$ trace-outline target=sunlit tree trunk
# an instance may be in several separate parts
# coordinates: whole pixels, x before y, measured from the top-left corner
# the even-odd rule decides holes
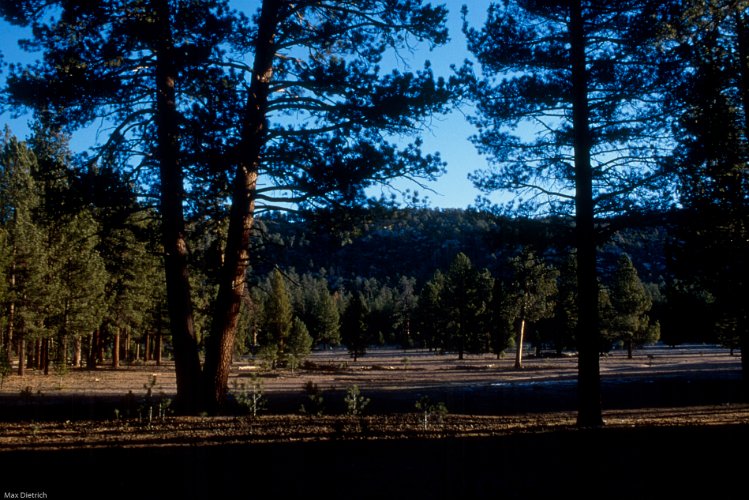
[[[113,345],[112,352],[112,367],[116,369],[119,368],[120,362],[120,345],[121,341],[120,336],[120,330],[116,328],[114,335]]]
[[[516,353],[515,364],[515,369],[520,369],[524,366],[522,364],[523,354],[523,349],[525,329],[526,323],[525,319],[521,319],[520,324],[518,338]]]
[[[218,411],[227,393],[229,372],[245,283],[245,276],[249,263],[249,244],[254,218],[255,198],[261,149],[266,135],[266,120],[270,83],[273,71],[273,62],[276,51],[275,42],[280,10],[283,4],[282,0],[264,0],[259,20],[252,80],[250,85],[237,157],[241,159],[232,185],[232,199],[227,240],[211,332],[206,344],[205,381],[207,403],[212,411]]]
[[[73,365],[76,367],[80,367],[82,363],[82,359],[83,343],[81,336],[76,335],[74,342],[74,352]]]

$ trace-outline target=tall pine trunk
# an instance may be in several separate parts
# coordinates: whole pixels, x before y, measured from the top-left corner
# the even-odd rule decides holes
[[[120,331],[121,330],[117,329],[114,335],[113,347],[112,352],[112,367],[116,369],[119,368],[120,358],[120,348],[121,340],[120,335]]]
[[[177,110],[175,85],[178,73],[175,63],[176,53],[173,41],[169,4],[167,0],[153,0],[157,26],[155,55],[156,59],[156,110],[155,119],[161,188],[161,197],[160,201],[162,237],[164,253],[168,309],[173,342],[177,390],[175,403],[178,413],[196,413],[200,408],[201,373],[197,340],[195,334],[188,270],[188,255],[183,208],[184,194],[184,177],[179,160],[179,114]]]
[[[74,339],[74,350],[73,363],[74,367],[79,368],[82,364],[83,342],[81,335],[76,335]]]
[[[577,422],[579,426],[598,426],[603,425],[600,395],[598,292],[596,261],[596,244],[594,215],[593,175],[591,161],[592,140],[589,123],[588,76],[586,65],[586,39],[580,0],[572,0],[570,4],[569,34],[570,38],[570,59],[572,75],[572,93],[574,148],[575,193],[578,300],[578,321],[577,338],[579,355],[578,372],[578,415]]]
[[[26,356],[25,349],[26,342],[23,336],[18,336],[18,358],[19,362],[18,373],[19,376],[24,376],[25,374],[26,361],[25,356]]]
[[[249,244],[254,218],[255,194],[257,183],[261,149],[265,141],[267,107],[275,53],[275,40],[282,0],[264,0],[259,21],[259,29],[256,44],[252,78],[236,157],[241,161],[237,166],[232,188],[232,201],[226,245],[210,335],[206,343],[206,358],[204,370],[206,394],[206,401],[211,411],[217,411],[223,403],[228,389],[228,379],[245,281],[245,276],[249,263]]]
[[[736,12],[735,14],[739,60],[741,98],[744,120],[744,138],[749,141],[749,29],[746,23],[744,12]],[[749,401],[749,333],[747,329],[749,325],[746,302],[741,300],[738,309],[738,325],[739,343],[741,350],[741,356],[743,387],[743,397],[745,401]],[[739,215],[742,219],[737,226],[745,231],[748,217],[746,203],[745,184],[739,184],[740,190],[738,195]],[[738,272],[743,273],[741,282],[743,290],[737,290],[738,296],[747,297],[747,275],[746,265],[743,260]],[[737,242],[746,242],[746,234],[737,234],[733,240]],[[745,251],[745,246],[744,249],[739,248],[739,252]]]

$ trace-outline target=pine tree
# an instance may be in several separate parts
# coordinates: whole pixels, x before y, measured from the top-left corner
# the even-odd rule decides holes
[[[264,305],[264,318],[262,330],[263,338],[261,345],[266,356],[274,368],[281,359],[286,351],[286,343],[293,325],[293,312],[290,299],[283,276],[279,269],[274,269],[269,278],[269,289]]]
[[[323,277],[315,278],[311,275],[306,274],[301,277],[301,287],[297,287],[302,296],[298,301],[297,313],[308,328],[316,344],[331,345],[336,345],[340,343],[340,315],[334,298],[329,291],[327,280]]]
[[[557,288],[556,280],[559,274],[557,270],[547,265],[530,250],[526,248],[521,255],[512,259],[511,264],[514,274],[511,292],[514,298],[517,313],[518,331],[516,338],[516,349],[515,369],[523,368],[522,361],[524,337],[527,323],[532,323],[551,316],[554,310]]]
[[[423,154],[419,140],[408,143],[388,140],[392,136],[413,134],[424,117],[445,110],[450,94],[444,81],[435,79],[428,65],[422,71],[381,73],[381,62],[386,53],[406,48],[418,40],[433,45],[446,42],[445,9],[414,0],[393,2],[389,0],[291,3],[280,0],[262,0],[257,17],[249,17],[229,9],[228,1],[199,2],[176,0],[78,2],[17,0],[2,2],[0,12],[8,21],[33,28],[34,46],[44,53],[39,63],[14,69],[7,80],[11,104],[30,106],[73,129],[103,117],[113,126],[99,153],[135,168],[156,166],[159,182],[153,184],[160,204],[168,300],[177,374],[178,404],[186,411],[197,412],[202,396],[213,411],[220,406],[226,394],[229,369],[244,289],[244,277],[250,265],[249,244],[258,203],[269,209],[284,203],[301,203],[310,206],[357,206],[367,199],[366,187],[398,177],[432,178],[444,168],[438,155]],[[203,212],[212,207],[228,226],[202,375],[191,302],[185,208],[189,195],[196,211]],[[134,155],[143,159],[141,163],[127,161]]]
[[[355,363],[360,356],[366,355],[366,351],[371,342],[371,338],[368,319],[369,313],[363,294],[356,292],[350,299],[345,309],[341,319],[341,326],[342,342],[347,348]]]
[[[667,109],[675,118],[674,128],[677,143],[670,166],[677,179],[679,199],[685,210],[674,248],[678,295],[673,303],[683,301],[702,307],[715,322],[713,329],[738,338],[742,348],[742,367],[745,383],[745,395],[749,398],[749,317],[749,309],[744,298],[749,292],[749,273],[745,258],[749,250],[749,193],[747,172],[749,132],[749,7],[742,1],[688,1],[664,2],[652,15],[656,29],[649,30],[658,38],[661,51],[668,62],[662,74]],[[689,330],[705,321],[703,316],[691,324]],[[710,296],[711,305],[705,309],[705,296]],[[678,324],[681,318],[676,317],[670,323]],[[682,313],[688,316],[693,310]]]
[[[500,279],[495,279],[494,287],[492,293],[492,300],[490,306],[491,314],[490,329],[492,352],[500,359],[506,349],[512,346],[514,342],[515,332],[514,326],[517,318],[517,304],[511,291],[510,285],[505,283]]]
[[[469,258],[464,253],[459,253],[452,262],[445,276],[445,282],[440,299],[440,304],[444,311],[448,333],[448,346],[458,352],[458,356],[462,361],[465,352],[480,353],[488,351],[489,331],[488,322],[490,311],[491,293],[494,283],[492,278],[487,270],[480,271],[474,268]]]
[[[609,291],[610,300],[613,310],[613,317],[608,329],[614,340],[623,342],[628,352],[628,358],[632,359],[632,352],[634,347],[658,340],[659,329],[651,323],[648,314],[652,305],[652,299],[643,285],[631,260],[627,255],[623,254],[619,259]]]
[[[303,321],[297,317],[294,317],[288,339],[286,349],[284,356],[286,362],[292,371],[310,354],[312,347],[313,339]]]
[[[424,286],[419,294],[418,303],[418,307],[416,312],[417,322],[417,328],[421,342],[431,350],[433,349],[443,353],[447,346],[447,321],[444,308],[441,303],[445,282],[445,275],[438,269],[433,276]]]
[[[34,215],[38,210],[42,193],[31,175],[35,167],[36,157],[26,144],[18,141],[6,130],[0,153],[0,208],[2,212],[2,224],[6,235],[9,261],[5,268],[6,273],[3,277],[8,286],[7,302],[3,305],[7,312],[4,335],[8,345],[15,343],[19,361],[18,375],[23,375],[26,367],[26,346],[38,339],[46,338],[48,331],[44,324],[49,307],[48,302],[53,296],[52,282],[46,275],[47,248],[43,229],[35,222]]]
[[[418,304],[418,298],[415,293],[415,287],[416,279],[403,276],[399,279],[398,287],[395,298],[395,305],[393,317],[394,321],[393,327],[396,332],[396,341],[404,348],[414,347],[414,320]]]
[[[90,213],[82,212],[66,221],[62,221],[56,233],[56,239],[49,248],[48,269],[50,278],[55,284],[55,292],[46,323],[55,332],[60,348],[58,355],[58,363],[67,365],[70,361],[69,352],[71,338],[76,348],[73,357],[79,365],[81,358],[82,337],[89,334],[101,324],[106,308],[105,287],[109,278],[104,262],[97,249],[99,242],[97,224]]]
[[[479,150],[490,156],[492,169],[475,174],[475,183],[487,192],[508,189],[528,195],[521,209],[574,215],[578,269],[578,296],[579,404],[578,421],[581,426],[602,426],[598,348],[600,334],[597,313],[598,294],[596,251],[599,238],[595,226],[596,216],[625,212],[663,197],[651,195],[660,159],[665,155],[660,139],[665,136],[652,57],[642,57],[638,22],[646,3],[630,0],[613,3],[596,0],[544,1],[518,0],[492,4],[483,30],[466,29],[470,49],[481,63],[482,78],[474,78],[472,67],[464,67],[479,114],[475,121],[480,130],[476,140]]]

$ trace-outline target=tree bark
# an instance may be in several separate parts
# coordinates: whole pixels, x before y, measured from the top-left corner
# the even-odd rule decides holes
[[[97,365],[97,361],[99,329],[93,331],[90,337],[89,344],[89,349],[87,363],[87,369],[95,369]]]
[[[25,375],[26,362],[25,355],[25,346],[26,342],[23,336],[18,336],[18,357],[19,361],[18,374],[20,377]]]
[[[41,371],[43,368],[43,343],[42,339],[36,339],[34,343],[34,348],[33,353],[29,356],[30,360],[30,365],[37,370]]]
[[[131,334],[129,329],[125,331],[124,354],[124,359],[125,363],[129,365],[132,361],[131,350]]]
[[[167,0],[152,0],[157,21],[156,64],[156,109],[155,122],[157,134],[157,150],[161,183],[160,200],[162,238],[164,249],[167,301],[173,342],[177,390],[175,405],[179,413],[196,413],[200,410],[201,372],[198,345],[194,329],[193,311],[187,263],[188,257],[183,209],[184,193],[184,176],[179,160],[179,114],[177,109],[175,85],[178,75],[176,64],[176,51],[173,43],[169,4]]]
[[[120,332],[118,328],[114,335],[112,354],[112,367],[116,369],[119,368],[120,360]]]
[[[275,52],[275,38],[282,4],[282,0],[264,0],[260,16],[253,71],[241,134],[235,157],[238,161],[232,187],[232,198],[227,239],[211,331],[206,343],[206,358],[204,370],[206,394],[206,401],[211,411],[218,411],[224,402],[228,388],[228,379],[242,297],[245,285],[245,276],[249,263],[249,243],[254,219],[255,197],[261,153],[267,131],[266,120],[270,83],[272,77]]]
[[[74,354],[73,363],[74,367],[80,367],[82,363],[82,355],[83,347],[82,336],[76,335],[74,342]]]
[[[144,362],[147,363],[151,360],[151,336],[149,333],[145,333],[144,336]]]
[[[523,365],[522,366],[523,349],[524,337],[526,321],[523,319],[521,319],[516,354],[515,364],[514,369],[522,369]]]
[[[603,425],[600,395],[598,292],[596,260],[596,242],[594,222],[594,211],[593,176],[591,161],[592,140],[589,123],[588,74],[586,64],[586,40],[580,0],[571,0],[570,5],[569,35],[570,39],[570,60],[572,75],[572,103],[574,146],[575,195],[578,298],[578,325],[577,336],[579,356],[578,371],[578,426],[588,427]]]
[[[42,342],[41,357],[41,363],[44,375],[49,375],[50,355],[50,342],[51,342],[49,338],[45,338]]]
[[[746,24],[745,13],[736,11],[735,16],[738,46],[741,95],[742,108],[744,119],[744,133],[745,139],[749,140],[749,30]],[[747,329],[749,323],[744,302],[742,300],[737,311],[739,315],[738,327],[741,356],[743,387],[743,397],[745,401],[749,401],[749,333]],[[746,204],[741,202],[746,199],[740,184],[740,193],[738,197],[741,217],[746,222]],[[745,235],[737,234],[734,241],[746,241]],[[746,276],[743,276],[742,287],[746,291]],[[745,263],[740,268],[742,273],[747,274]],[[746,297],[746,294],[741,291],[737,291],[740,296]],[[739,227],[746,229],[745,225],[740,224]]]
[[[158,316],[157,325],[156,343],[155,350],[156,352],[155,357],[157,366],[160,366],[162,362],[162,334],[163,336],[162,328],[162,324],[161,315]]]

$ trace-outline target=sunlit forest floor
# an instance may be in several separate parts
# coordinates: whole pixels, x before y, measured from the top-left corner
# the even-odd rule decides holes
[[[576,402],[577,359],[574,355],[537,357],[526,352],[522,370],[515,369],[513,352],[498,360],[494,355],[467,355],[460,361],[455,354],[440,355],[428,351],[388,349],[373,349],[355,362],[342,350],[315,351],[303,366],[295,370],[266,370],[261,361],[248,358],[236,360],[229,383],[232,400],[255,391],[262,394],[264,402],[261,414],[296,414],[310,397],[303,387],[316,384],[323,401],[324,413],[334,415],[346,412],[344,400],[347,391],[356,385],[369,401],[364,414],[408,413],[415,411],[415,403],[426,395],[432,403],[444,403],[449,414],[506,415],[548,411],[574,411]],[[30,370],[26,376],[7,376],[0,389],[0,420],[49,419],[77,420],[83,418],[108,419],[134,415],[140,406],[169,401],[177,391],[173,366],[169,361],[161,366],[139,362],[115,370],[103,366],[96,370],[72,369],[61,372],[53,370],[47,376]],[[635,351],[632,360],[621,350],[600,359],[604,408],[615,409],[724,404],[736,402],[738,381],[740,377],[740,356],[720,347],[698,345],[674,348],[651,347]],[[243,413],[236,405],[226,411],[231,414]]]

